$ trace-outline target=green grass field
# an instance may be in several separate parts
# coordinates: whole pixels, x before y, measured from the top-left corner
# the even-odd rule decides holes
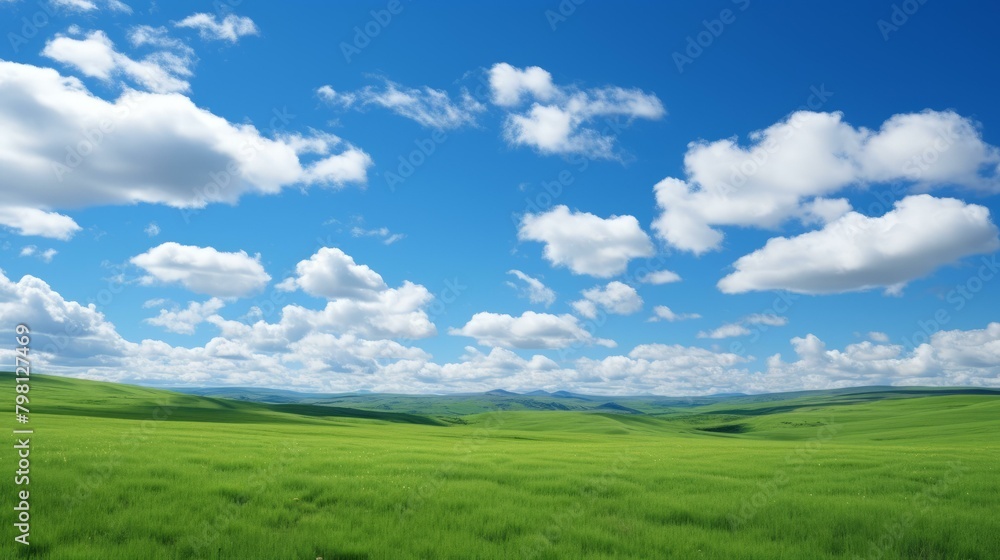
[[[989,559],[1000,556],[1000,396],[923,392],[796,396],[783,400],[745,398],[636,415],[573,411],[512,410],[458,416],[363,410],[303,404],[269,404],[216,399],[135,387],[33,375],[31,395],[31,547],[15,544],[12,508],[4,507],[6,534],[0,546],[1,558],[102,559],[282,559],[531,558],[535,559],[662,558],[802,559],[849,558]],[[7,444],[0,485],[5,505],[14,502],[16,460]],[[12,396],[12,376],[3,374],[2,384]],[[14,426],[12,403],[3,410]]]

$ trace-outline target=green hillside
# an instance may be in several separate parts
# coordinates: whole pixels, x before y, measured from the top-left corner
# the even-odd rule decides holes
[[[1000,398],[991,394],[957,394],[953,391],[866,390],[759,397],[731,397],[657,413],[629,414],[580,410],[507,410],[457,415],[460,399],[424,415],[302,403],[274,404],[232,400],[48,376],[32,376],[32,546],[15,545],[11,523],[0,546],[1,558],[111,559],[262,558],[302,559],[461,558],[732,558],[743,559],[864,558],[995,559],[1000,549],[995,513],[1000,509]],[[0,494],[14,497],[13,477],[2,476]],[[4,468],[13,474],[16,459],[8,452]],[[4,374],[2,384],[12,395],[12,377]]]

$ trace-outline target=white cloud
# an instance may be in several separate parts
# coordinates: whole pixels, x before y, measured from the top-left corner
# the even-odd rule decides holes
[[[366,153],[329,134],[264,136],[250,124],[235,125],[195,105],[183,95],[147,93],[128,90],[113,103],[93,96],[78,79],[60,76],[55,70],[0,60],[0,155],[0,194],[5,200],[0,212],[0,223],[24,234],[67,239],[80,229],[73,219],[53,211],[104,205],[163,204],[179,208],[201,208],[211,203],[235,203],[244,193],[274,194],[291,185],[340,185],[365,182],[371,159]],[[39,122],[46,122],[46,133],[40,136],[36,130]]]
[[[783,326],[787,325],[788,321],[787,317],[771,313],[759,313],[746,316],[735,322],[725,324],[711,331],[705,331],[699,332],[697,336],[700,338],[720,339],[750,335],[753,331],[745,325],[764,325],[755,330],[765,330],[768,326],[772,327]]]
[[[191,301],[186,309],[160,309],[158,316],[146,319],[146,323],[162,327],[168,331],[181,334],[193,334],[197,326],[205,321],[225,306],[224,301],[218,298],[213,298],[202,303]]]
[[[96,30],[88,33],[82,40],[60,34],[47,42],[42,54],[47,57],[73,67],[85,75],[107,81],[122,74],[149,91],[160,93],[187,92],[190,88],[187,78],[192,76],[193,55],[189,48],[158,51],[141,60],[136,60],[116,50],[113,43],[103,31]]]
[[[586,212],[572,212],[565,206],[560,205],[543,214],[528,214],[523,217],[518,232],[518,239],[545,242],[544,257],[555,266],[565,266],[575,273],[607,278],[624,272],[630,259],[652,256],[655,252],[652,242],[633,216],[615,216],[605,219]]]
[[[107,355],[118,355],[126,345],[114,328],[93,305],[84,306],[76,302],[67,302],[45,282],[28,274],[16,283],[11,281],[0,271],[0,325],[13,332],[14,326],[20,323],[29,325],[32,332],[32,354],[52,354],[66,364],[74,364],[82,360],[99,362]]]
[[[145,301],[142,306],[145,309],[156,307],[161,307],[171,302],[164,298],[155,298]]]
[[[337,91],[329,85],[324,85],[317,88],[316,93],[319,98],[331,105],[346,108],[352,106],[357,99],[357,94],[340,92]]]
[[[326,310],[314,311],[287,305],[278,323],[245,324],[212,315],[206,320],[221,332],[201,347],[183,348],[152,339],[136,343],[125,340],[96,308],[65,300],[42,280],[28,275],[15,284],[0,272],[0,329],[11,332],[17,323],[31,324],[34,364],[43,371],[92,379],[173,386],[184,385],[276,386],[336,392],[365,389],[387,392],[426,392],[483,390],[496,387],[560,389],[607,394],[693,395],[720,392],[761,392],[871,385],[1000,386],[1000,323],[991,323],[982,329],[942,331],[911,336],[916,348],[865,341],[832,351],[813,335],[792,339],[797,359],[786,363],[779,354],[769,358],[766,371],[750,372],[744,367],[753,357],[677,345],[655,344],[638,345],[627,356],[615,355],[600,359],[581,358],[568,368],[540,355],[524,358],[503,348],[492,348],[488,354],[469,347],[458,362],[438,365],[426,351],[389,340],[344,331],[365,323],[346,316],[330,321]],[[0,359],[13,360],[13,350],[0,348]]]
[[[517,317],[505,314],[484,312],[476,313],[462,328],[451,328],[450,334],[475,338],[479,344],[487,346],[498,346],[508,348],[535,349],[558,349],[578,345],[599,345],[613,348],[616,344],[610,340],[596,338],[582,326],[577,318],[569,314],[557,315],[528,311]]]
[[[615,135],[607,131],[600,131],[593,125],[596,118],[627,117],[629,121],[639,118],[657,120],[666,113],[657,96],[637,89],[607,87],[582,90],[575,87],[560,87],[553,85],[550,73],[538,67],[530,67],[522,70],[505,63],[497,63],[489,71],[493,103],[512,111],[529,97],[534,100],[530,107],[520,112],[511,112],[505,117],[504,136],[510,144],[531,146],[543,154],[582,154],[592,158],[615,159]]]
[[[428,87],[418,88],[409,88],[385,79],[384,85],[379,88],[369,86],[355,92],[339,93],[327,84],[317,89],[317,95],[331,105],[346,108],[356,105],[363,106],[375,105],[380,106],[429,128],[446,129],[453,129],[476,124],[476,116],[486,110],[485,106],[474,99],[468,92],[463,90],[458,100],[453,101],[447,92]]]
[[[50,263],[54,257],[58,252],[57,250],[50,248],[43,251],[39,251],[36,245],[27,245],[22,248],[19,254],[22,257],[35,257],[46,263]]]
[[[738,390],[747,375],[746,371],[732,368],[753,359],[730,353],[717,353],[706,349],[677,345],[647,344],[637,346],[626,356],[610,356],[600,360],[585,358],[577,360],[576,367],[579,372],[579,385],[586,387],[622,387],[619,391],[626,394],[649,393],[664,395],[694,395]]]
[[[1000,246],[997,227],[991,222],[988,208],[952,199],[935,198],[929,195],[914,195],[897,202],[894,209],[879,217],[868,217],[853,211],[819,230],[788,238],[771,238],[764,247],[735,261],[734,272],[719,281],[718,286],[725,294],[767,290],[783,290],[812,294],[836,293],[884,287],[891,293],[898,293],[906,283],[926,275],[940,267],[970,255],[995,251]]]
[[[98,3],[94,0],[52,0],[53,6],[73,12],[88,12],[95,11],[99,9]],[[110,11],[131,14],[133,9],[119,0],[105,0],[100,3],[105,5]]]
[[[890,341],[889,337],[886,333],[877,331],[872,331],[867,334],[869,339],[875,342],[883,343],[887,343]]]
[[[697,334],[698,338],[702,338],[719,339],[749,335],[752,331],[744,325],[737,323],[727,323],[711,331],[702,331]]]
[[[158,340],[147,340],[137,343],[126,341],[96,308],[65,300],[42,280],[26,275],[19,283],[13,283],[0,273],[0,325],[12,331],[14,326],[22,321],[31,325],[34,364],[48,372],[109,381],[151,383],[172,386],[180,384],[217,384],[271,386],[278,384],[293,388],[346,391],[364,387],[387,389],[420,386],[410,378],[428,363],[430,356],[421,349],[407,347],[390,340],[368,340],[351,333],[335,335],[326,330],[332,325],[301,325],[294,309],[286,308],[282,322],[271,325],[261,322],[252,326],[226,321],[215,315],[208,316],[208,322],[218,325],[225,334],[211,339],[204,346],[191,348],[175,347]],[[0,349],[5,358],[13,359],[12,349]],[[211,300],[204,305],[219,306]]]
[[[851,210],[847,200],[829,197],[850,186],[902,182],[919,191],[944,186],[956,186],[984,192],[1000,191],[998,176],[1000,150],[984,142],[975,123],[950,111],[925,111],[921,113],[894,115],[877,131],[854,127],[843,121],[840,113],[798,112],[764,130],[750,134],[751,145],[741,146],[733,139],[691,143],[684,159],[687,179],[666,178],[655,186],[656,201],[662,213],[653,224],[658,235],[676,248],[699,253],[720,248],[724,236],[719,226],[774,228],[795,217],[807,224],[833,222]]]
[[[489,71],[489,81],[491,89],[493,103],[500,106],[511,107],[521,103],[523,95],[529,94],[536,99],[544,101],[551,99],[556,95],[557,89],[553,83],[551,74],[542,68],[535,66],[518,69],[507,63],[497,63]]]
[[[627,315],[635,313],[642,309],[643,301],[635,289],[628,285],[618,281],[612,281],[602,288],[598,286],[581,292],[584,298],[571,303],[576,312],[582,316],[593,319],[597,317],[600,308],[611,314]]]
[[[93,11],[97,9],[97,5],[91,0],[53,0],[53,5],[73,11]]]
[[[526,298],[532,303],[538,303],[543,304],[547,307],[556,301],[556,293],[537,278],[532,277],[519,270],[509,270],[507,273],[513,275],[525,283],[524,287],[508,281],[507,285],[517,290],[520,296]]]
[[[660,305],[653,308],[654,314],[651,318],[650,316],[649,322],[665,321],[670,322],[675,322],[701,318],[701,315],[696,313],[676,313],[667,306]]]
[[[129,41],[133,47],[142,47],[146,46],[158,48],[173,52],[183,59],[188,60],[193,60],[195,56],[194,50],[183,41],[175,37],[170,36],[169,30],[165,27],[154,27],[147,25],[140,25],[130,28],[128,35]]]
[[[537,354],[526,360],[510,350],[499,348],[492,348],[488,354],[484,354],[474,347],[466,347],[460,362],[445,364],[439,368],[436,377],[440,382],[459,386],[473,384],[481,389],[491,389],[500,386],[512,389],[560,389],[575,376],[575,372],[561,368],[552,360]]]
[[[281,319],[276,323],[268,323],[262,320],[250,325],[235,321],[213,321],[226,337],[253,340],[255,345],[277,351],[310,332],[320,332],[339,335],[348,334],[370,339],[389,338],[418,339],[434,336],[437,332],[425,309],[434,298],[425,287],[406,281],[400,287],[384,289],[376,293],[374,299],[354,299],[342,297],[328,301],[323,309],[315,310],[296,305],[287,305],[281,311]]]
[[[984,329],[939,331],[923,339],[927,341],[908,350],[901,345],[881,344],[866,341],[846,346],[843,350],[828,350],[823,342],[812,334],[791,339],[798,361],[784,362],[779,353],[769,358],[767,375],[762,380],[770,387],[784,387],[784,391],[799,388],[821,389],[867,385],[992,386],[1000,385],[1000,323],[993,322]]]
[[[159,226],[154,222],[150,222],[144,230],[148,237],[154,237],[160,234],[161,231]]]
[[[19,206],[0,207],[0,225],[6,226],[15,230],[20,234],[25,236],[32,235],[64,240],[69,239],[82,228],[70,217],[53,212],[48,212],[34,208]],[[0,158],[0,167],[4,167],[4,162]],[[0,192],[4,185],[0,182]],[[4,141],[0,139],[0,145]]]
[[[787,325],[788,321],[787,317],[771,313],[750,314],[742,319],[742,324],[774,326],[783,326]]]
[[[290,277],[280,284],[279,288],[290,291],[299,288],[311,295],[330,299],[345,298],[367,300],[374,300],[387,286],[382,277],[368,266],[356,264],[354,259],[339,249],[324,247],[307,260],[300,261],[296,267],[296,276]]]
[[[235,44],[241,37],[249,35],[258,35],[259,31],[255,23],[248,17],[228,14],[220,22],[214,14],[202,13],[195,13],[174,24],[176,27],[196,29],[201,37],[208,40],[223,40]]]
[[[260,255],[251,258],[246,252],[221,252],[211,247],[186,246],[173,242],[166,242],[130,259],[131,263],[144,269],[148,274],[141,279],[144,284],[165,283],[177,283],[194,292],[219,297],[243,297],[261,291],[271,278],[260,263]]]
[[[357,264],[353,258],[339,249],[323,247],[308,259],[297,263],[295,275],[284,280],[276,287],[287,291],[300,289],[311,295],[331,300],[323,311],[312,311],[294,306],[285,307],[282,323],[310,324],[314,327],[370,337],[426,338],[437,333],[424,308],[434,298],[424,286],[407,281],[397,288],[389,288],[379,274],[366,265]]]
[[[679,282],[681,281],[681,277],[676,273],[669,270],[661,270],[657,271],[651,272],[638,279],[642,282],[650,284],[659,285],[670,283]]]
[[[401,240],[406,237],[404,234],[392,233],[388,228],[384,227],[372,229],[367,229],[357,226],[351,228],[351,235],[354,237],[373,237],[380,238],[384,244],[389,245]]]

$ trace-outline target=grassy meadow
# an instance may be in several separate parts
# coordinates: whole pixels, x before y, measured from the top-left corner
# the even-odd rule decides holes
[[[449,559],[486,558],[563,559],[661,558],[796,559],[853,558],[985,559],[1000,558],[1000,401],[997,395],[893,392],[714,402],[644,414],[622,414],[568,410],[509,410],[460,415],[369,410],[308,404],[271,404],[202,397],[152,389],[45,376],[32,376],[31,547],[14,544],[13,513],[7,506],[0,558],[105,559]],[[0,478],[0,495],[14,499],[16,460],[7,445]],[[4,373],[2,383],[13,396],[13,377]],[[4,414],[13,419],[13,404],[4,404]]]

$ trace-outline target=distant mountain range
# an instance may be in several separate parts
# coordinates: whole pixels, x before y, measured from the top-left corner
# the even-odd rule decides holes
[[[649,395],[619,396],[585,395],[562,390],[552,392],[537,390],[521,393],[498,389],[483,392],[445,395],[415,395],[359,392],[343,394],[321,393],[307,393],[275,389],[238,387],[176,388],[174,391],[208,397],[274,404],[304,404],[352,408],[364,410],[437,416],[460,416],[502,410],[555,410],[634,415],[676,413],[695,407],[711,405],[721,413],[737,413],[751,408],[758,410],[773,401],[793,401],[780,404],[782,408],[806,406],[819,401],[849,404],[868,401],[919,395],[976,394],[1000,395],[1000,390],[966,387],[948,388],[871,386],[818,391],[807,391],[751,395],[731,393],[691,397],[676,397]]]

